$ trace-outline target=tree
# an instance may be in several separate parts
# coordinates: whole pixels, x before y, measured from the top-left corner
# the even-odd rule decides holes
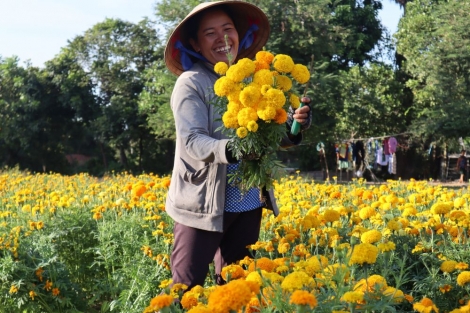
[[[65,156],[68,147],[72,141],[71,138],[74,131],[84,124],[84,111],[93,103],[89,86],[77,84],[77,80],[70,75],[60,78],[52,74],[51,63],[44,71],[29,65],[25,68],[18,66],[18,58],[10,58],[0,63],[0,98],[2,129],[0,135],[5,164],[9,166],[17,165],[35,171],[66,171],[67,166]]]
[[[342,112],[338,119],[339,121],[335,130],[340,138],[366,138],[376,136],[383,136],[400,133],[405,131],[408,123],[406,113],[402,107],[403,85],[396,80],[395,76],[395,72],[391,66],[380,65],[376,64],[370,64],[370,66],[355,66],[349,71],[342,71],[340,75],[340,83],[342,87],[340,91],[343,105]]]
[[[470,25],[469,13],[470,5],[470,0],[458,1],[452,0],[443,2],[423,1],[408,2],[406,16],[400,21],[399,30],[396,35],[397,41],[397,49],[406,59],[404,68],[411,78],[406,84],[413,92],[415,105],[419,117],[413,122],[412,129],[417,135],[427,136],[435,140],[444,140],[444,138],[456,138],[466,136],[470,131],[470,36],[468,32]]]
[[[135,24],[117,19],[107,19],[103,22],[97,24],[80,36],[75,37],[69,44],[68,48],[76,57],[79,63],[85,70],[91,79],[94,86],[94,94],[100,106],[101,112],[100,116],[92,122],[92,128],[95,135],[95,139],[105,146],[109,146],[114,148],[123,168],[132,169],[136,164],[142,171],[142,157],[144,153],[144,141],[153,139],[146,124],[147,117],[139,112],[138,107],[139,96],[144,86],[143,74],[160,56],[155,53],[160,42],[152,22],[147,19]],[[128,162],[129,155],[132,157],[134,165]]]

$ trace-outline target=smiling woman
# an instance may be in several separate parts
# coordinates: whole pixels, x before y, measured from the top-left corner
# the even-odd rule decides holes
[[[266,43],[270,32],[269,22],[265,14],[256,6],[247,2],[235,0],[202,3],[195,7],[174,30],[169,39],[165,51],[165,61],[169,70],[179,76],[174,86],[170,102],[175,121],[176,131],[176,146],[173,173],[165,207],[167,213],[174,221],[174,243],[171,259],[173,284],[184,284],[190,289],[197,285],[204,285],[210,263],[214,261],[217,284],[225,283],[220,273],[223,267],[252,254],[247,247],[257,241],[259,236],[262,213],[264,207],[275,211],[275,202],[272,191],[268,196],[260,198],[260,188],[252,188],[242,194],[238,187],[229,183],[229,174],[234,172],[240,163],[228,148],[229,138],[219,130],[222,125],[220,110],[214,105],[214,85],[220,75],[213,70],[216,63],[230,63],[254,58]],[[301,122],[310,116],[308,106],[297,110],[293,117]],[[301,142],[301,134],[292,140],[290,146]],[[284,131],[287,138],[287,128]]]

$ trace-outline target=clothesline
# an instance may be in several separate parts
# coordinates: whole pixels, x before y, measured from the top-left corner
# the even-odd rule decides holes
[[[389,135],[375,137],[359,138],[346,139],[342,140],[342,142],[351,141],[365,140],[376,139],[381,139],[391,137],[396,137],[401,135],[410,134],[412,134],[408,132],[404,132],[402,133],[401,133]]]

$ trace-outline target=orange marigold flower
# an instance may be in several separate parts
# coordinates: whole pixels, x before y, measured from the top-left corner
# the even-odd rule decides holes
[[[303,306],[307,306],[307,305],[311,308],[312,308],[316,307],[318,303],[316,297],[311,293],[305,290],[297,290],[292,293],[292,294],[290,298],[290,303],[293,304]]]
[[[151,299],[149,308],[152,310],[157,311],[170,306],[173,302],[174,300],[173,296],[166,294],[161,294]]]
[[[53,296],[57,296],[61,293],[60,292],[59,288],[53,288],[52,290],[52,294]]]
[[[266,257],[262,257],[258,259],[257,259],[252,263],[249,265],[248,270],[248,271],[252,272],[256,270],[254,269],[259,269],[264,270],[267,272],[273,272],[277,265],[274,261]]]
[[[53,283],[51,281],[47,280],[45,284],[44,288],[46,291],[50,291],[53,285]]]
[[[442,292],[440,293],[445,293],[449,292],[452,288],[450,285],[446,284],[444,285],[439,287],[439,290]]]
[[[221,274],[222,278],[227,281],[240,278],[245,277],[245,272],[243,268],[239,265],[233,264],[231,265],[226,266],[222,269]]]
[[[209,296],[208,303],[208,307],[214,312],[229,312],[230,310],[237,311],[250,302],[251,298],[251,290],[248,284],[243,280],[233,280],[226,284],[227,285],[217,286],[214,290]]]

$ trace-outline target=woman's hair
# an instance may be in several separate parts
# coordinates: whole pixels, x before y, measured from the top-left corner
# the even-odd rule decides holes
[[[207,13],[215,11],[222,11],[230,17],[234,24],[238,32],[238,28],[234,16],[230,10],[229,6],[222,5],[218,5],[220,6],[211,7],[198,13],[189,19],[185,24],[185,32],[187,32],[187,38],[190,39],[197,40],[197,33],[199,29],[201,21]],[[191,46],[186,48],[192,48]]]

